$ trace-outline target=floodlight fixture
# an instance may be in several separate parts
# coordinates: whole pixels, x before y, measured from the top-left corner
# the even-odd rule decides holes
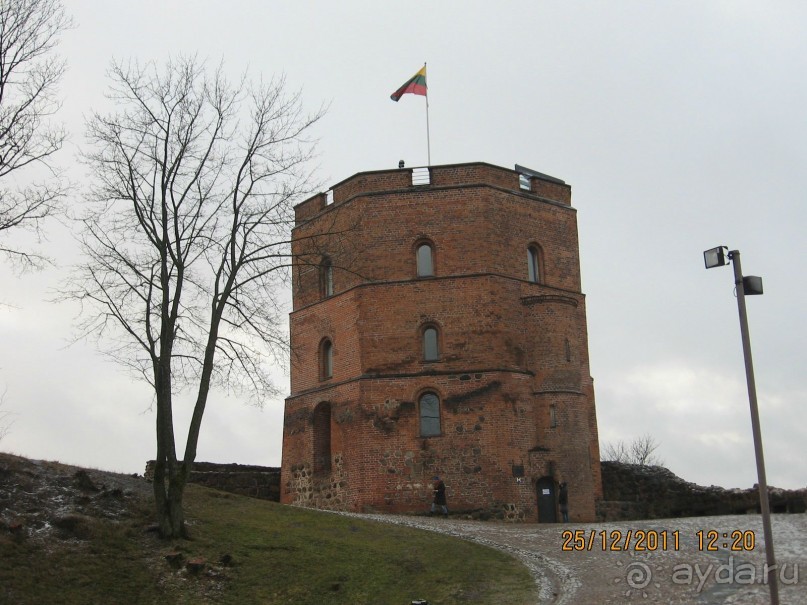
[[[728,246],[719,246],[704,252],[704,258],[706,269],[727,265],[729,261]]]
[[[762,295],[763,291],[762,278],[758,276],[743,276],[742,283],[743,281],[743,287],[744,295]]]

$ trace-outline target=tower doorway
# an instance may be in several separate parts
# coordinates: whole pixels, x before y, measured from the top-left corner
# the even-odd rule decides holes
[[[539,523],[557,523],[556,489],[553,477],[542,477],[537,482],[538,519]]]

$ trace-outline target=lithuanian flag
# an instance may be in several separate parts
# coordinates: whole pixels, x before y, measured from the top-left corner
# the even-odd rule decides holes
[[[423,96],[427,96],[426,71],[426,64],[413,76],[390,96],[391,99],[396,102],[405,94],[410,93]]]

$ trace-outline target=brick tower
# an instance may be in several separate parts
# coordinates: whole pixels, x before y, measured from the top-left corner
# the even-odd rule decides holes
[[[570,520],[593,521],[601,488],[595,404],[588,354],[585,299],[581,291],[576,212],[571,206],[570,187],[562,181],[518,166],[514,170],[478,163],[359,173],[296,206],[293,236],[293,310],[289,318],[292,348],[291,393],[285,404],[281,489],[283,503],[330,509],[390,512],[425,512],[432,499],[431,477],[439,474],[446,483],[449,508],[508,520],[558,521],[557,490],[560,481],[567,482]]]

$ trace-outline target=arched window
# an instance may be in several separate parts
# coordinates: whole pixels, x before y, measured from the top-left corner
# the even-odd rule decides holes
[[[417,270],[417,276],[421,277],[434,276],[433,251],[432,245],[428,243],[421,243],[417,248],[416,254]]]
[[[320,274],[321,292],[323,297],[327,297],[332,296],[334,291],[333,284],[333,267],[331,259],[326,257],[323,260],[320,265]]]
[[[537,245],[528,246],[528,281],[535,283],[541,283],[541,259],[540,250]]]
[[[322,341],[320,348],[320,357],[321,379],[324,380],[332,378],[333,372],[333,346],[330,340],[326,339]]]
[[[313,428],[313,468],[314,474],[322,474],[330,472],[331,468],[331,404],[326,402],[321,402],[315,408],[312,416]]]
[[[436,394],[428,392],[422,395],[419,400],[420,434],[421,437],[439,436],[441,434],[440,417],[440,401]]]
[[[439,360],[440,353],[439,350],[439,337],[438,330],[433,326],[427,326],[423,331],[423,357],[425,361],[434,361]]]

